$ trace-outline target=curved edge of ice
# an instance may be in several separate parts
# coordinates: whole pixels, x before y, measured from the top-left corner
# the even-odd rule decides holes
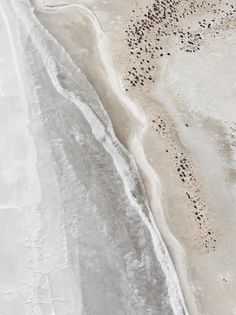
[[[137,167],[133,158],[130,154],[117,139],[114,133],[111,122],[98,97],[97,98],[104,121],[98,118],[97,114],[73,92],[69,91],[62,87],[58,78],[58,67],[55,56],[51,55],[49,50],[44,44],[42,39],[46,36],[54,45],[59,52],[68,62],[75,71],[81,73],[77,66],[73,62],[65,50],[40,23],[34,14],[33,8],[28,0],[20,0],[16,2],[11,0],[12,6],[16,14],[21,21],[28,32],[37,50],[39,51],[48,73],[57,91],[66,99],[76,105],[83,114],[90,125],[93,133],[96,139],[101,142],[104,148],[109,154],[113,160],[119,174],[123,181],[126,193],[131,203],[136,210],[149,231],[157,259],[160,263],[166,278],[171,307],[175,315],[188,314],[188,312],[177,275],[174,266],[167,249],[155,224],[154,219],[146,199],[143,184],[139,175]],[[137,186],[141,188],[142,192],[142,197],[137,193]],[[148,217],[145,213],[144,209],[148,209]]]

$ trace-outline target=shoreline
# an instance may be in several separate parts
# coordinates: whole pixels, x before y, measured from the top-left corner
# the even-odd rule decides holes
[[[120,100],[120,104],[126,109],[128,110],[131,115],[140,121],[140,125],[136,131],[135,129],[135,134],[131,140],[130,138],[130,147],[128,148],[134,157],[139,169],[143,172],[145,177],[149,178],[148,174],[152,173],[153,178],[151,179],[149,184],[151,187],[152,192],[151,194],[153,198],[149,200],[152,209],[154,203],[159,210],[151,209],[152,217],[156,211],[160,215],[161,213],[161,221],[156,232],[163,239],[161,235],[165,234],[163,237],[173,244],[172,248],[178,247],[178,250],[173,254],[177,258],[178,272],[182,278],[185,273],[184,268],[179,266],[184,263],[183,254],[183,250],[180,244],[174,236],[169,230],[165,221],[163,212],[159,197],[156,201],[153,196],[156,189],[160,184],[156,173],[146,159],[140,139],[142,138],[148,126],[146,115],[140,108],[131,101],[129,97],[122,92],[121,87],[121,80],[116,80],[117,76],[111,65],[111,59],[106,50],[106,38],[95,15],[88,8],[83,5],[77,4],[70,4],[57,7],[49,8],[45,9],[41,7],[40,10],[47,13],[60,11],[69,7],[76,7],[83,10],[84,13],[90,20],[93,25],[97,35],[98,48],[100,56],[109,78],[109,84],[113,89]],[[185,313],[188,314],[187,307],[184,301],[184,297],[179,294]],[[192,300],[191,305],[192,309],[191,314],[197,314],[196,310],[194,310],[193,302]],[[180,288],[178,290],[182,291],[181,286],[183,279],[178,280]],[[169,258],[173,268],[175,268],[169,253],[168,254]],[[150,220],[157,228],[154,217]],[[165,274],[172,271],[167,270],[164,266]],[[147,187],[145,186],[145,190],[147,196]],[[158,232],[161,228],[162,233]],[[142,118],[144,114],[146,118]],[[185,287],[185,295],[187,289]],[[166,229],[165,233],[162,232]],[[142,157],[140,160],[140,154]],[[190,300],[188,295],[188,301]],[[164,243],[162,239],[163,245]]]

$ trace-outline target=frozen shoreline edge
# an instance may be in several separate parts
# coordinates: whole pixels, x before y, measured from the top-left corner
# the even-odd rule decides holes
[[[143,186],[139,177],[138,171],[133,159],[127,151],[118,141],[114,133],[109,119],[99,100],[98,100],[102,113],[105,118],[105,123],[98,118],[91,108],[80,100],[79,97],[72,92],[69,92],[61,86],[57,74],[57,66],[55,58],[51,56],[47,48],[43,46],[43,42],[41,42],[40,37],[36,36],[36,31],[42,33],[42,37],[46,35],[55,46],[65,56],[72,67],[79,71],[65,51],[51,35],[44,29],[35,16],[32,7],[27,8],[31,14],[27,14],[26,10],[21,5],[28,5],[25,1],[18,5],[12,4],[19,18],[23,23],[41,56],[47,69],[49,75],[57,91],[70,101],[72,101],[82,112],[92,128],[95,138],[102,143],[106,151],[110,154],[123,181],[127,195],[148,229],[152,239],[157,258],[161,264],[166,277],[171,306],[176,315],[184,314],[182,308],[188,314],[174,267],[162,238],[154,223],[154,220],[146,200],[140,200],[135,196],[136,184],[140,185],[143,190]],[[149,219],[143,211],[142,204],[149,210]]]

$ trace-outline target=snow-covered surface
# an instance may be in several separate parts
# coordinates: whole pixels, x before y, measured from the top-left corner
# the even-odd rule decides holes
[[[0,176],[1,194],[0,212],[1,218],[1,227],[0,232],[1,242],[0,255],[1,277],[0,292],[0,314],[64,314],[79,310],[79,300],[80,296],[77,292],[79,286],[74,286],[71,271],[67,267],[66,243],[60,210],[62,206],[48,147],[38,125],[38,109],[33,113],[30,108],[31,105],[37,105],[34,99],[34,93],[27,95],[27,86],[31,81],[23,81],[24,73],[21,69],[23,52],[18,31],[19,25],[11,8],[7,2],[2,2],[0,10],[1,16],[1,42],[5,44],[0,48],[2,73],[1,78],[1,172]],[[43,168],[44,176],[38,171],[39,166]],[[37,134],[37,145],[34,138]],[[76,298],[72,295],[76,292]]]

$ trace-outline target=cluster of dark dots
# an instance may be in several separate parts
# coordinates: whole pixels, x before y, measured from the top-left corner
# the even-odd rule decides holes
[[[186,197],[188,201],[188,205],[195,220],[197,228],[199,231],[199,239],[194,239],[202,246],[208,251],[212,250],[215,251],[216,247],[216,238],[214,237],[214,233],[210,227],[209,221],[206,209],[206,205],[201,201],[200,194],[200,189],[197,187],[198,185],[190,160],[183,152],[178,153],[177,149],[174,143],[174,140],[172,140],[171,144],[165,149],[166,153],[170,154],[173,158],[176,167],[176,171],[178,175],[180,182],[186,190]],[[173,133],[171,130],[171,126],[168,125],[167,120],[159,115],[154,115],[154,118],[152,120],[152,129],[160,135],[159,136],[172,138]],[[189,129],[189,124],[185,122],[185,127]]]
[[[166,120],[165,118],[160,116],[161,115],[154,115],[154,118],[152,120],[152,129],[160,134],[160,136],[165,137],[171,136],[172,135],[172,131],[170,126],[168,125]]]
[[[209,226],[208,221],[206,210],[206,205],[201,202],[201,198],[199,196],[200,189],[196,188],[197,184],[197,180],[193,174],[193,170],[191,166],[190,161],[184,154],[183,152],[179,153],[181,154],[175,153],[175,159],[176,169],[179,176],[180,181],[184,184],[187,189],[186,194],[190,207],[195,218],[196,223],[198,228],[201,232],[200,235],[201,243],[206,249],[210,249],[214,250],[216,249],[215,245],[216,241],[213,232]]]
[[[130,87],[142,87],[148,82],[155,82],[155,76],[156,60],[165,56],[171,56],[171,50],[168,46],[168,37],[177,39],[177,44],[174,49],[181,49],[188,53],[193,53],[199,51],[209,33],[212,36],[216,37],[222,27],[229,28],[229,23],[236,15],[236,6],[227,2],[225,3],[221,0],[214,1],[206,0],[201,1],[177,0],[154,0],[150,6],[146,6],[144,9],[140,8],[132,11],[132,16],[125,31],[128,50],[130,55],[129,64],[130,65],[125,79],[127,86],[126,90],[128,91]],[[188,22],[188,17],[197,18],[202,15],[205,17],[200,20],[196,20],[195,24],[189,22],[185,27],[183,21]]]
[[[177,168],[177,171],[179,175],[180,180],[184,183],[186,182],[191,183],[196,182],[196,181],[195,177],[192,174],[191,170],[189,166],[189,161],[186,156],[185,158],[183,155],[183,153],[181,153],[180,157],[177,153],[175,156],[175,160]]]
[[[229,136],[228,135],[229,143],[232,147],[236,148],[236,123],[232,123],[228,128],[229,132],[228,130]]]

